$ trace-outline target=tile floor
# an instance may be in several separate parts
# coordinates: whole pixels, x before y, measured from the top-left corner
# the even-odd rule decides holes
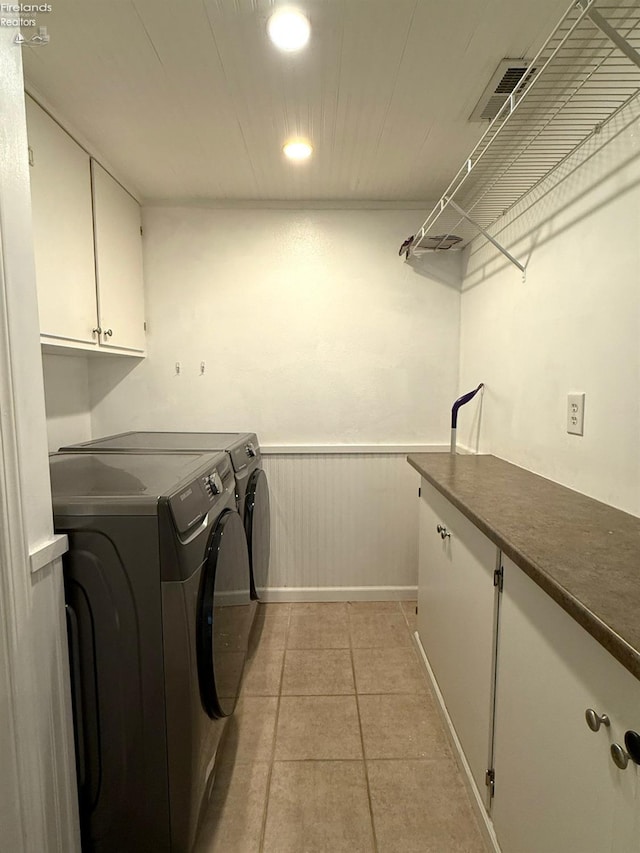
[[[229,720],[213,795],[195,853],[414,853],[485,853],[485,847],[410,635],[415,629],[415,602],[357,602],[329,604],[268,604],[261,607],[255,628],[251,654],[237,711]]]

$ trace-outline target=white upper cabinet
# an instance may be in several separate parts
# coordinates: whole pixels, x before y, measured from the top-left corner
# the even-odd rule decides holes
[[[41,337],[42,343],[51,348],[101,351],[139,356],[144,354],[145,344],[142,248],[139,204],[34,101],[27,96],[26,103],[29,146],[34,245]]]
[[[30,169],[34,246],[41,335],[56,342],[62,340],[97,347],[97,312],[93,236],[90,159],[87,153],[28,96],[26,104],[31,165]]]
[[[105,347],[143,351],[145,346],[143,278],[140,207],[136,201],[93,159],[91,165],[93,188],[96,267],[99,313],[101,333],[101,345]]]

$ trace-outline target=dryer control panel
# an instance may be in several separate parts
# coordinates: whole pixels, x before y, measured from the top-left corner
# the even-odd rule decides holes
[[[230,456],[234,470],[237,474],[260,464],[261,453],[257,437],[255,433],[247,433],[239,436],[238,441],[231,444],[226,448]]]

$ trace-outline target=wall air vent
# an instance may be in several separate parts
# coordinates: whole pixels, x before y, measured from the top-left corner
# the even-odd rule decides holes
[[[472,122],[489,121],[493,120],[511,93],[524,87],[534,75],[536,68],[531,65],[531,60],[523,59],[504,59],[500,63],[468,120]]]

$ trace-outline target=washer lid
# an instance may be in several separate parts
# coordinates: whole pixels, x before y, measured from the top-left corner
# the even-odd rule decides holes
[[[224,455],[221,460],[214,454],[184,453],[180,454],[162,453],[130,454],[106,453],[54,453],[49,457],[52,495],[55,510],[59,512],[72,505],[76,514],[80,507],[86,506],[87,515],[96,511],[96,505],[112,506],[117,503],[119,510],[132,503],[140,507],[138,511],[154,512],[159,497],[174,491],[183,481],[193,478],[203,467],[215,465],[216,461],[226,462]]]
[[[116,451],[155,450],[175,450],[209,452],[225,450],[243,441],[253,440],[257,445],[257,440],[253,434],[245,433],[141,431],[132,431],[93,440],[61,449],[106,450]]]

